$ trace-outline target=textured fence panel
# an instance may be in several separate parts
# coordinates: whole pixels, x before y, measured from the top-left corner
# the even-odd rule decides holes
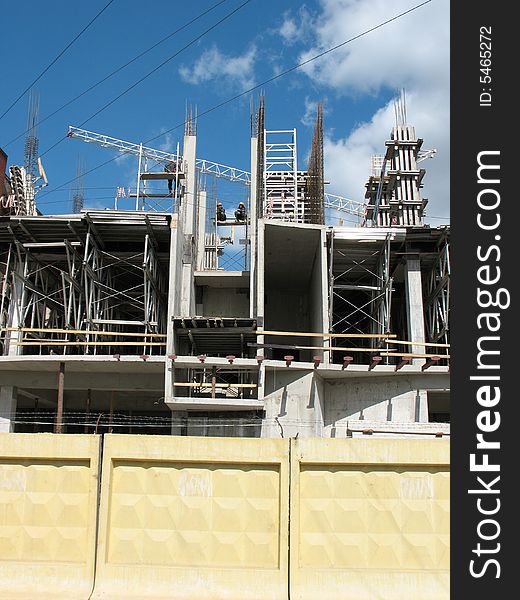
[[[423,600],[448,600],[449,594],[449,443],[443,440],[408,440],[308,439],[292,441],[291,466],[291,568],[290,572],[291,600],[315,599],[374,600],[401,600],[416,598]]]
[[[20,434],[0,434],[0,598],[12,599],[63,598],[88,599],[93,587],[99,463],[99,437],[86,435]]]
[[[105,435],[97,572],[94,598],[235,599],[287,599],[288,575],[288,440],[271,440]]]

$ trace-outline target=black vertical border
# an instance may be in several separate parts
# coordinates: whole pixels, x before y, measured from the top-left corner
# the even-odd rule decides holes
[[[490,600],[517,597],[519,593],[513,578],[520,569],[512,567],[517,555],[516,533],[519,529],[520,493],[519,489],[520,435],[518,412],[520,381],[520,327],[516,311],[518,304],[513,282],[520,272],[518,260],[520,191],[512,186],[513,178],[520,178],[520,153],[517,144],[519,118],[515,90],[518,74],[520,30],[513,31],[513,5],[504,1],[451,0],[451,214],[452,236],[451,391],[452,419],[451,454],[451,599]],[[482,506],[495,507],[493,498],[500,497],[500,511],[489,518],[478,512],[477,495],[468,494],[468,490],[478,488],[477,476],[482,475],[488,482],[491,474],[470,472],[470,454],[476,452],[477,414],[483,409],[476,400],[476,392],[483,383],[469,380],[471,376],[489,373],[477,370],[477,343],[479,336],[487,334],[476,326],[478,313],[492,310],[478,308],[477,297],[478,282],[477,269],[485,263],[478,260],[477,247],[484,249],[495,243],[500,247],[500,261],[495,251],[487,263],[502,270],[500,282],[490,290],[504,288],[511,292],[511,305],[506,310],[496,309],[500,314],[499,349],[501,400],[497,407],[501,420],[499,429],[487,438],[500,441],[500,450],[489,451],[489,460],[500,464],[499,495],[483,495]],[[495,231],[483,231],[477,224],[477,195],[483,186],[477,182],[478,152],[500,150],[500,184],[492,186],[500,193],[500,225]],[[480,27],[492,27],[491,84],[480,82]],[[494,517],[500,525],[500,534],[493,542],[479,539],[477,528],[480,520]],[[500,562],[500,578],[495,565],[490,565],[478,579],[470,574],[470,560],[476,559],[475,570],[481,572],[487,558]],[[480,95],[484,88],[491,88],[492,106],[479,107]],[[479,556],[474,551],[479,543],[487,550],[500,550]],[[481,531],[490,536],[493,526],[488,525]]]

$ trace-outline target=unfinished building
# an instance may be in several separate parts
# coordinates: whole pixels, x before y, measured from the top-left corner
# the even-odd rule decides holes
[[[449,327],[450,293],[449,227],[431,227],[423,222],[426,200],[420,197],[424,170],[417,166],[425,155],[413,127],[398,119],[381,158],[375,160],[366,187],[366,203],[360,205],[325,192],[322,111],[320,106],[306,171],[299,166],[296,130],[267,130],[264,103],[261,99],[251,132],[251,167],[249,172],[196,157],[197,133],[194,118],[187,119],[182,152],[169,153],[71,127],[68,137],[133,155],[138,158],[135,210],[83,210],[78,214],[47,216],[12,211],[0,217],[0,261],[2,293],[0,312],[0,429],[8,431],[105,431],[186,435],[283,437],[424,436],[449,435]],[[210,176],[236,182],[237,199],[247,204],[247,218],[217,218],[216,197],[203,181]],[[326,215],[330,208],[358,214],[362,226],[350,227],[328,225]],[[162,181],[161,191],[149,184]]]

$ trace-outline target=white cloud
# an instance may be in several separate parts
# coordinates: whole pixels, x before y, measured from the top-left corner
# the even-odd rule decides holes
[[[177,149],[177,145],[178,141],[171,132],[163,133],[168,130],[164,127],[160,131],[162,141],[159,143],[155,143],[155,147],[160,150],[164,152],[176,153]]]
[[[424,148],[436,148],[438,152],[435,158],[421,163],[427,170],[423,195],[429,198],[428,215],[449,216],[449,0],[437,0],[307,65],[303,70],[317,84],[332,89],[340,96],[376,95],[383,90],[406,89],[409,123],[415,126],[418,137],[424,138]],[[379,109],[370,120],[359,125],[345,137],[335,137],[329,131],[325,143],[325,163],[330,191],[359,200],[363,199],[365,179],[369,173],[371,154],[383,154],[384,144],[394,123],[393,101]],[[384,0],[321,0],[321,11],[312,22],[315,45],[300,56],[300,62],[326,49],[332,47],[414,6],[410,0],[399,0],[389,3]]]
[[[311,126],[315,123],[318,104],[318,100],[311,100],[307,95],[304,100],[305,104],[305,112],[301,120],[302,124],[306,126]]]
[[[224,80],[232,87],[242,90],[253,86],[255,82],[254,77],[254,66],[257,52],[255,46],[251,46],[243,55],[235,56],[224,55],[215,45],[202,54],[190,68],[184,65],[180,67],[179,73],[183,80],[191,84],[196,85],[216,79],[220,81]]]
[[[323,96],[319,98],[314,100],[307,95],[304,100],[305,111],[303,115],[300,120],[301,123],[307,127],[315,128],[318,106],[320,100],[322,104],[323,115],[326,116],[330,113],[330,110],[327,105],[328,105],[327,98]]]
[[[304,4],[293,18],[289,12],[284,13],[282,24],[276,31],[281,37],[284,44],[289,46],[307,39],[312,31],[312,16]]]
[[[286,43],[290,44],[294,43],[296,37],[298,33],[298,30],[295,19],[289,17],[284,20],[280,28],[279,27],[279,32],[282,37]]]

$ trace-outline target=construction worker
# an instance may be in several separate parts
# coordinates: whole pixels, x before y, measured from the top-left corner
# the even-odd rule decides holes
[[[174,161],[170,161],[165,165],[164,170],[167,173],[176,173],[177,171],[177,163]],[[168,179],[168,188],[169,194],[172,194],[173,180],[172,178]]]
[[[245,206],[243,202],[240,202],[238,207],[234,214],[235,214],[235,220],[238,222],[242,222],[246,221],[247,217],[247,212]]]
[[[218,222],[225,222],[227,219],[225,210],[223,207],[221,202],[217,202],[217,209],[216,213]]]

